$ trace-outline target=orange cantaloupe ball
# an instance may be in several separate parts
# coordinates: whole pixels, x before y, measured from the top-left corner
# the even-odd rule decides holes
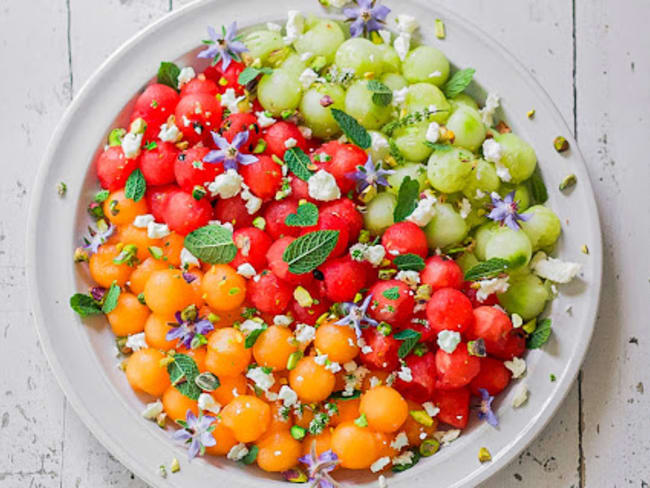
[[[175,387],[170,385],[165,391],[162,398],[163,409],[169,419],[175,422],[175,421],[180,420],[185,421],[188,410],[192,411],[195,416],[199,414],[197,401],[193,400],[179,392]]]
[[[369,426],[376,431],[389,433],[397,431],[407,419],[408,415],[408,405],[406,401],[398,391],[388,386],[377,386],[363,393],[361,398],[360,409],[361,414],[365,414]]]
[[[253,442],[260,438],[268,429],[271,422],[271,409],[269,405],[262,400],[252,395],[240,395],[234,399],[220,411],[225,426],[232,430],[237,440],[244,443]]]
[[[98,285],[107,288],[115,281],[120,286],[124,286],[128,280],[134,268],[126,264],[116,264],[112,261],[120,254],[118,247],[114,245],[105,244],[100,247],[97,252],[90,256],[89,263],[89,268],[90,274],[94,282]]]
[[[239,330],[230,327],[216,330],[210,337],[208,343],[208,351],[206,359],[206,368],[219,377],[236,376],[246,371],[252,356],[251,350],[245,347],[245,339],[243,335]]]
[[[284,430],[278,431],[271,431],[258,441],[257,445],[259,449],[257,457],[257,464],[263,470],[269,472],[280,472],[285,471],[293,467],[298,463],[298,459],[302,453],[301,443],[297,440],[293,438],[289,431]]]
[[[333,391],[335,384],[335,378],[334,374],[315,361],[314,357],[305,357],[300,360],[296,366],[290,373],[289,379],[291,388],[295,391],[302,402],[309,403],[314,403],[322,401],[329,397]]]
[[[121,292],[118,298],[116,307],[106,315],[113,332],[117,336],[125,336],[139,333],[144,331],[145,325],[150,314],[149,308],[138,300],[137,296],[131,293],[125,292]]]
[[[368,469],[378,458],[378,447],[375,432],[367,427],[359,427],[353,422],[345,422],[336,427],[332,433],[331,446],[332,451],[339,457],[341,467],[351,469]]]
[[[351,328],[346,326],[337,325],[333,322],[327,322],[317,328],[314,342],[315,346],[321,354],[326,354],[331,361],[337,362],[342,364],[352,360],[359,354],[359,348],[357,344],[356,332]]]
[[[134,352],[127,361],[126,372],[127,379],[132,388],[137,391],[142,391],[156,397],[160,397],[170,385],[170,379],[166,367],[160,364],[165,357],[164,353],[152,348],[145,348]]]
[[[290,355],[298,350],[298,346],[291,341],[294,336],[293,332],[286,327],[272,325],[259,335],[253,347],[253,355],[257,364],[261,366],[270,367],[277,371],[286,369],[288,360]]]
[[[149,308],[155,313],[168,316],[184,309],[188,306],[196,302],[196,295],[192,286],[184,279],[180,270],[174,270],[168,269],[153,272],[147,281],[144,291],[145,300]]]
[[[213,266],[204,274],[201,288],[203,297],[210,307],[217,312],[227,311],[238,309],[243,303],[246,297],[246,282],[245,278],[238,274],[235,269],[226,264],[218,264]]]
[[[119,226],[131,224],[137,216],[147,214],[149,209],[144,198],[136,202],[126,197],[123,188],[110,194],[103,204],[103,208],[104,214],[112,224]]]

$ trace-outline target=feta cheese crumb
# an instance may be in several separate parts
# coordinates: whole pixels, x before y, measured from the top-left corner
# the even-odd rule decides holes
[[[511,175],[508,168],[500,162],[496,162],[495,167],[497,175],[501,181],[506,182],[510,182],[512,179]]]
[[[433,434],[436,439],[444,446],[448,445],[459,437],[461,433],[461,429],[451,429],[444,431],[437,431]]]
[[[261,208],[262,204],[262,200],[253,194],[250,190],[248,186],[242,183],[241,198],[246,202],[245,205],[249,215],[253,215]]]
[[[525,374],[527,367],[526,361],[524,359],[515,357],[510,361],[505,361],[504,364],[505,367],[512,372],[512,378],[515,379],[521,378]]]
[[[267,22],[266,25],[267,30],[268,30],[272,32],[278,32],[282,31],[282,26],[276,23],[271,22]]]
[[[143,215],[139,215],[134,218],[133,225],[138,228],[147,228],[150,222],[154,222],[155,220],[154,216],[151,214],[145,214]]]
[[[270,114],[265,111],[260,111],[255,113],[257,117],[257,121],[260,128],[266,128],[274,124],[277,121]]]
[[[166,142],[176,143],[182,139],[182,134],[176,125],[174,116],[171,116],[167,121],[160,126],[160,130],[158,136],[161,141]]]
[[[379,29],[378,32],[383,41],[383,43],[389,46],[391,45],[392,35],[390,30],[384,29]]]
[[[408,383],[413,381],[412,373],[411,369],[407,366],[406,365],[402,365],[401,369],[399,370],[397,374],[398,378],[402,380],[403,381]]]
[[[239,443],[231,448],[227,455],[227,459],[235,461],[239,461],[247,455],[249,451],[244,443]]]
[[[438,201],[434,196],[428,195],[424,198],[419,200],[417,206],[413,212],[408,216],[406,220],[412,222],[421,227],[425,226],[432,220],[436,212],[435,205]]]
[[[479,302],[484,302],[491,294],[498,293],[504,293],[508,290],[509,286],[509,275],[504,277],[497,277],[495,278],[482,280],[477,282],[479,287],[477,290],[476,297]]]
[[[181,69],[181,70],[178,76],[178,88],[180,89],[186,84],[196,77],[196,73],[192,67],[185,67]]]
[[[289,316],[285,315],[275,315],[273,321],[274,325],[286,327],[290,325],[293,321],[293,318]]]
[[[418,271],[410,270],[401,270],[396,274],[395,279],[399,280],[411,287],[417,286],[420,282],[420,275]]]
[[[358,243],[349,248],[349,253],[352,259],[360,262],[367,261],[375,267],[379,266],[383,260],[386,253],[385,248],[381,245],[368,246],[368,244]]]
[[[494,93],[489,93],[486,100],[485,104],[483,108],[479,110],[480,115],[483,122],[486,126],[491,127],[494,125],[494,121],[493,117],[496,110],[500,104],[500,96]]]
[[[150,239],[158,239],[163,238],[167,236],[171,233],[167,225],[168,224],[162,224],[154,222],[149,222],[147,226],[147,234]]]
[[[404,14],[399,14],[395,19],[397,30],[401,33],[413,34],[415,30],[419,29],[419,24],[416,18],[410,15]]]
[[[142,133],[134,134],[136,133],[130,133],[125,134],[122,140],[121,146],[123,150],[124,154],[127,159],[131,159],[135,158],[139,155],[141,151],[141,147],[144,134]]]
[[[312,138],[313,134],[313,133],[312,129],[306,126],[301,125],[297,127],[303,137],[308,140]]]
[[[432,402],[426,402],[422,404],[422,405],[425,410],[430,417],[436,417],[437,415],[440,411],[439,407],[435,406]]]
[[[256,271],[253,266],[249,263],[244,263],[240,265],[239,265],[237,269],[237,273],[242,276],[249,279],[256,275]]]
[[[311,68],[307,68],[301,73],[299,77],[299,81],[303,87],[304,90],[308,90],[314,82],[318,79],[319,75]]]
[[[395,90],[393,90],[393,99],[392,104],[399,107],[405,103],[406,97],[408,93],[409,89],[408,87],[403,87],[403,88]]]
[[[526,383],[522,383],[517,386],[512,402],[512,407],[517,408],[521,406],[527,401],[529,392]]]
[[[321,169],[310,177],[308,181],[308,192],[310,197],[319,201],[331,201],[340,198],[341,193],[334,177],[325,170]]]
[[[163,406],[162,401],[158,400],[154,402],[147,404],[142,412],[142,416],[146,419],[151,420],[155,420],[163,411]]]
[[[291,407],[295,405],[298,401],[297,393],[288,386],[284,384],[280,389],[278,395],[278,399],[282,401],[285,407]]]
[[[386,479],[384,475],[380,475],[378,478],[378,484],[379,488],[388,488],[388,484]]]
[[[303,16],[299,11],[295,10],[288,10],[288,19],[286,25],[286,35],[284,39],[285,44],[289,45],[296,41],[302,34],[304,31],[305,24],[305,20]]]
[[[394,42],[393,46],[399,56],[400,60],[404,61],[406,56],[409,52],[410,48],[411,35],[407,33],[401,32],[397,37]]]
[[[243,179],[234,169],[228,169],[227,171],[216,176],[213,182],[209,183],[207,187],[213,197],[218,196],[223,199],[231,198],[237,195],[241,190]]]
[[[518,328],[522,326],[523,325],[523,321],[522,317],[518,314],[514,312],[511,316],[511,320],[513,327],[514,328]]]
[[[405,451],[399,455],[395,457],[393,457],[392,461],[394,466],[407,465],[413,462],[414,451]]]
[[[405,447],[409,445],[409,441],[407,436],[405,432],[402,431],[396,436],[392,442],[391,441],[390,447],[398,451]]]
[[[239,103],[246,98],[244,95],[238,96],[233,88],[228,88],[221,96],[221,106],[225,107],[232,113],[239,113]]]
[[[342,368],[338,362],[330,362],[325,365],[325,369],[329,371],[334,374],[340,372]]]
[[[452,354],[456,349],[458,345],[461,341],[461,335],[458,331],[444,330],[439,333],[437,339],[437,343],[440,348],[448,354]]]
[[[239,325],[239,330],[244,334],[248,335],[254,331],[262,328],[264,324],[256,320],[247,319]]]
[[[425,136],[427,141],[432,143],[436,143],[439,139],[440,135],[440,126],[439,124],[435,122],[431,122],[429,125]]]
[[[296,326],[295,337],[298,342],[302,344],[307,344],[313,341],[315,337],[315,332],[316,332],[314,327],[303,323],[301,323]]]
[[[181,266],[184,269],[188,269],[192,267],[200,267],[200,263],[198,259],[188,250],[184,247],[183,247],[180,254]]]
[[[501,161],[502,155],[502,146],[498,142],[491,138],[485,140],[482,145],[483,153],[485,159],[490,162],[496,163]]]
[[[289,149],[295,147],[297,143],[297,141],[295,138],[291,137],[287,139],[286,139],[284,143],[285,148]]]
[[[387,455],[376,460],[370,467],[371,472],[375,473],[381,471],[390,463],[390,459]]]
[[[221,408],[221,404],[217,402],[211,394],[207,393],[200,393],[198,400],[198,408],[203,411],[207,411],[216,415],[220,412]]]
[[[533,270],[539,277],[550,280],[554,282],[564,284],[568,283],[577,275],[581,268],[581,263],[565,262],[552,257],[547,257],[545,258],[536,260],[534,264]]]
[[[257,387],[266,392],[274,385],[275,381],[274,377],[272,373],[267,373],[260,367],[256,367],[250,369],[246,375],[246,377],[250,379],[254,382]]]
[[[460,203],[460,216],[464,219],[466,219],[469,215],[470,214],[472,209],[470,201],[466,198],[463,198]]]

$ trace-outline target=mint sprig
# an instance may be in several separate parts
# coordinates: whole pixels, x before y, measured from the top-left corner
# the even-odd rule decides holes
[[[71,296],[69,303],[72,310],[84,318],[89,316],[103,314],[102,309],[98,302],[88,295],[80,293],[77,293]]]
[[[173,356],[173,361],[168,364],[167,369],[171,383],[181,394],[193,400],[198,400],[202,390],[196,385],[196,378],[200,374],[199,369],[192,357],[178,353]]]
[[[400,297],[399,289],[396,285],[383,291],[382,295],[387,299],[392,300],[398,300]]]
[[[363,149],[368,149],[372,142],[371,137],[365,128],[354,118],[343,111],[335,108],[330,108],[333,117],[346,136],[350,141]]]
[[[234,243],[232,232],[224,227],[217,225],[208,225],[195,230],[185,237],[184,244],[185,248],[192,254],[200,260],[211,264],[224,263],[229,263],[234,259],[237,253],[237,248]]]
[[[406,176],[402,182],[398,191],[397,203],[393,215],[395,223],[403,221],[414,211],[417,206],[417,201],[419,197],[419,183],[417,180],[413,180],[410,176]]]
[[[121,291],[119,285],[114,281],[111,285],[106,293],[102,307],[102,312],[106,314],[110,313],[116,308]]]
[[[136,202],[140,201],[144,196],[147,188],[146,181],[140,169],[135,169],[129,176],[126,182],[125,189],[125,197],[132,200]]]
[[[175,63],[171,62],[161,62],[157,75],[157,83],[166,85],[178,91],[178,78],[180,74],[181,70]]]
[[[313,173],[310,169],[311,163],[309,156],[307,156],[303,150],[298,147],[294,147],[287,150],[284,155],[284,161],[287,165],[289,170],[300,179],[307,182]]]
[[[484,278],[492,277],[505,271],[511,266],[510,261],[502,258],[492,258],[474,266],[466,272],[464,277],[465,281],[475,281]]]
[[[340,233],[338,230],[317,230],[306,234],[296,239],[285,250],[282,258],[289,266],[289,271],[295,274],[304,274],[312,271],[322,264],[329,256],[335,247],[338,241]]]
[[[531,333],[526,342],[526,347],[529,349],[535,349],[539,348],[548,342],[552,332],[552,323],[551,319],[545,318],[539,322],[535,330]]]
[[[289,214],[285,219],[285,225],[293,227],[307,227],[315,225],[318,223],[319,215],[318,207],[310,202],[306,202],[299,205],[295,214]]]
[[[411,351],[416,345],[422,337],[421,333],[412,329],[404,329],[394,335],[395,339],[403,341],[398,350],[398,354],[399,358],[405,358]]]
[[[381,82],[377,80],[370,80],[367,84],[367,89],[373,93],[372,100],[375,105],[382,106],[386,106],[390,105],[393,99],[393,92],[388,86]]]
[[[393,262],[399,270],[407,270],[420,271],[424,269],[425,265],[424,261],[422,257],[415,254],[410,253],[406,254],[400,255],[394,257]]]
[[[468,68],[457,71],[452,76],[441,89],[447,98],[452,98],[461,93],[469,86],[475,73],[475,69],[471,68]]]
[[[246,85],[257,78],[261,74],[270,74],[274,71],[270,68],[266,67],[257,68],[249,66],[244,69],[238,76],[238,83],[243,86]]]

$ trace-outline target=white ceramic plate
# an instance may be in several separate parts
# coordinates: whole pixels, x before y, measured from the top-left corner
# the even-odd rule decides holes
[[[97,438],[127,467],[154,487],[213,487],[216,482],[234,488],[256,486],[288,486],[276,476],[269,476],[254,468],[245,468],[222,459],[186,461],[185,449],[173,445],[166,432],[140,417],[144,399],[130,389],[122,372],[117,369],[113,336],[102,317],[82,322],[68,307],[69,296],[88,287],[90,280],[83,266],[73,265],[72,256],[88,223],[85,207],[98,187],[91,163],[115,123],[124,126],[133,97],[154,75],[161,59],[199,66],[194,55],[208,23],[216,26],[238,20],[240,27],[284,19],[288,9],[293,8],[324,15],[316,0],[249,0],[245,1],[207,0],[192,4],[165,17],[126,43],[99,68],[70,106],[51,140],[36,181],[28,228],[27,268],[36,321],[42,345],[56,376],[73,407]],[[599,298],[602,260],[601,237],[596,206],[585,165],[570,132],[546,93],[503,47],[469,22],[427,0],[385,1],[397,13],[415,14],[423,26],[432,26],[434,18],[444,17],[449,37],[442,42],[435,39],[430,28],[423,32],[423,42],[439,46],[456,66],[477,68],[476,79],[482,88],[502,94],[503,115],[515,132],[534,145],[550,195],[549,203],[565,224],[558,248],[559,257],[584,264],[580,279],[565,287],[548,312],[553,319],[553,336],[546,346],[527,355],[529,372],[525,379],[532,394],[524,408],[511,409],[512,389],[501,395],[496,404],[501,423],[497,430],[473,418],[462,438],[406,472],[390,477],[390,487],[422,487],[426,486],[453,487],[474,486],[503,467],[540,433],[562,402],[575,377],[587,349],[592,332]],[[182,471],[163,480],[158,474],[158,465],[168,464],[176,456],[182,461]],[[569,173],[576,173],[579,183],[567,196],[557,190],[559,182]],[[352,484],[375,487],[376,476],[340,473]],[[558,135],[566,136],[572,149],[563,156],[556,153],[551,142]],[[485,446],[492,452],[493,462],[480,464],[477,458],[478,448]],[[68,184],[68,195],[60,199],[54,186],[61,180]],[[525,114],[533,106],[536,110],[535,120],[528,120]],[[589,246],[590,256],[580,254],[583,243]],[[555,383],[548,380],[551,373],[557,376]],[[568,306],[572,306],[572,315],[565,313]]]

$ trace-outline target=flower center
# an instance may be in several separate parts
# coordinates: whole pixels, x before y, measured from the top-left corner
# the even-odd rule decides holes
[[[235,159],[237,156],[239,152],[237,148],[233,146],[229,146],[227,150],[225,151],[226,153],[226,157],[229,159]]]
[[[372,14],[370,10],[368,9],[362,9],[360,13],[360,16],[363,21],[367,23],[368,22],[372,19]]]

